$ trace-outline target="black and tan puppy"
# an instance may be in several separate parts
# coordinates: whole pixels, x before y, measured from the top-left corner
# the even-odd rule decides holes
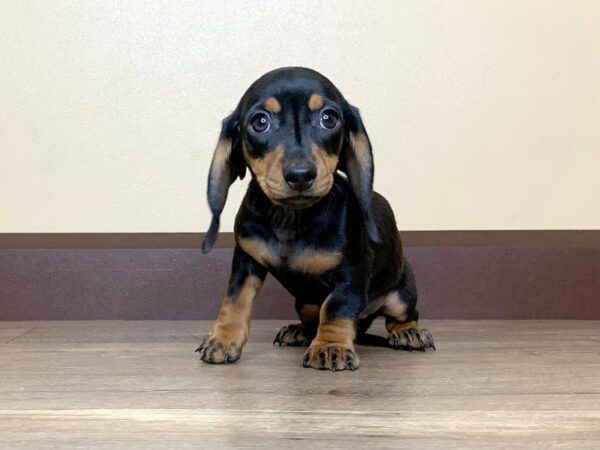
[[[236,242],[229,285],[217,319],[198,349],[202,360],[209,363],[233,362],[239,359],[248,335],[253,302],[267,274],[271,273],[294,296],[301,323],[283,327],[274,339],[277,344],[308,345],[303,362],[305,367],[338,370],[359,368],[359,360],[354,346],[377,316],[385,317],[391,348],[412,350],[433,347],[432,334],[418,326],[417,296],[413,271],[403,255],[394,215],[387,201],[373,190],[373,160],[370,142],[357,109],[347,102],[336,87],[325,77],[310,69],[293,67],[277,69],[264,75],[251,85],[232,114],[223,121],[221,135],[212,160],[208,183],[208,198],[213,218],[203,244],[204,253],[210,251],[216,238],[229,187],[237,177],[243,178],[248,166],[252,179],[235,221]]]

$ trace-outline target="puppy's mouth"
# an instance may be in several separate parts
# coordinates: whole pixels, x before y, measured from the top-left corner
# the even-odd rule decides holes
[[[283,206],[298,209],[310,207],[319,201],[322,197],[300,194],[291,196],[277,199],[277,203]]]
[[[277,182],[277,178],[257,177],[258,182],[262,190],[273,204],[280,206],[296,209],[301,209],[310,207],[317,203],[331,191],[334,179],[332,175],[316,182],[310,189],[302,190],[292,190],[288,188],[284,182]]]

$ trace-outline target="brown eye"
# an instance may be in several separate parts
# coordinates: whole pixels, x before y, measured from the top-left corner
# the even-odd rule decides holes
[[[330,109],[326,110],[321,113],[320,123],[321,127],[325,128],[326,129],[332,129],[337,125],[338,121],[338,116],[336,112]]]
[[[263,113],[257,113],[251,120],[251,125],[253,130],[258,133],[264,133],[270,129],[270,121],[267,115]]]

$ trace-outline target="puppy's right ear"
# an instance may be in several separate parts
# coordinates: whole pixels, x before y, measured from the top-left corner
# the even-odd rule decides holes
[[[212,158],[208,180],[207,196],[212,215],[211,224],[205,236],[202,246],[203,254],[211,251],[217,236],[220,223],[220,217],[226,201],[229,188],[237,177],[243,180],[246,170],[246,166],[241,147],[239,123],[239,106],[234,112],[223,120],[221,133]]]

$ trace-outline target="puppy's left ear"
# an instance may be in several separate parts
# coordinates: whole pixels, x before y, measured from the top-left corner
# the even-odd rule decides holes
[[[370,212],[370,208],[373,189],[374,168],[372,148],[370,141],[357,108],[347,103],[344,108],[345,135],[343,148],[340,157],[340,169],[346,173],[350,185],[359,203],[364,216],[369,237],[373,242],[380,242],[379,232]]]
[[[246,166],[241,147],[239,124],[239,106],[234,112],[223,120],[221,134],[213,155],[208,178],[207,196],[210,208],[213,215],[209,229],[206,234],[202,246],[203,253],[208,253],[212,249],[217,236],[220,223],[220,217],[226,201],[229,187],[237,178],[243,179],[246,171]]]

